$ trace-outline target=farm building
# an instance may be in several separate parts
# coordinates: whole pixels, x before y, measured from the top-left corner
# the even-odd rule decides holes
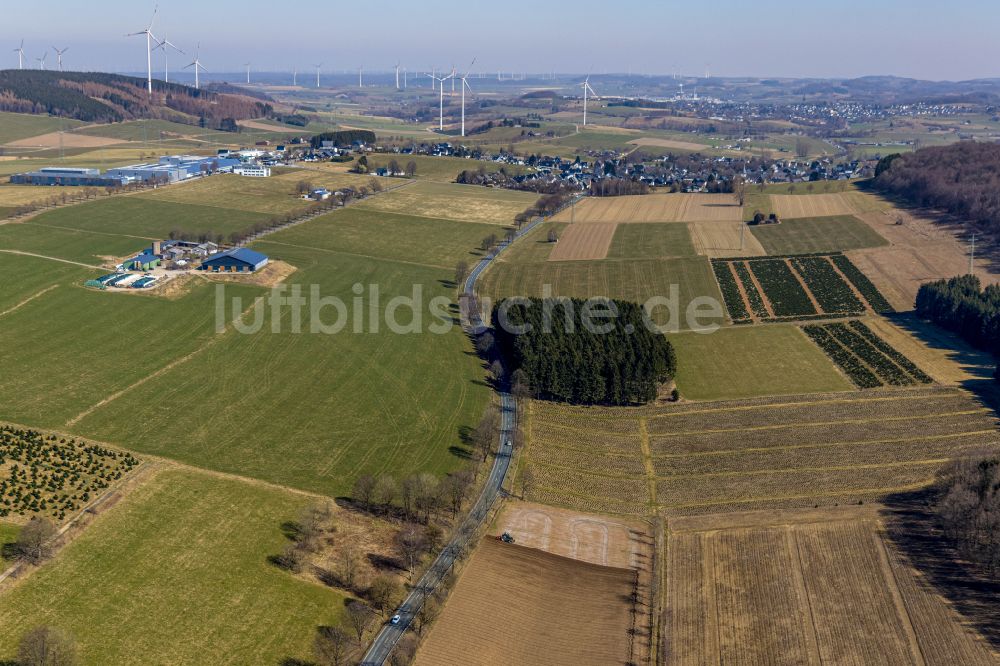
[[[215,272],[254,272],[267,264],[269,257],[255,251],[244,248],[236,248],[214,254],[206,258],[202,263],[200,269]]]
[[[129,270],[140,270],[147,271],[157,266],[161,260],[159,256],[146,252],[123,262],[124,267]]]

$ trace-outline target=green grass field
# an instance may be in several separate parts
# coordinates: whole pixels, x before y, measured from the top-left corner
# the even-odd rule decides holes
[[[769,254],[776,255],[842,251],[887,245],[887,241],[868,225],[855,217],[848,215],[794,219],[786,219],[775,225],[759,225],[750,227],[753,234]]]
[[[268,563],[267,556],[278,553],[288,543],[279,526],[285,521],[294,520],[310,500],[306,497],[258,484],[218,477],[199,471],[169,469],[158,472],[94,522],[54,560],[4,593],[0,625],[0,659],[13,659],[20,636],[35,625],[53,625],[70,632],[79,643],[83,664],[279,663],[285,658],[310,658],[315,626],[334,621],[343,611],[343,596],[334,590],[295,578]]]
[[[135,253],[148,245],[152,237],[130,236],[102,232],[50,227],[32,222],[33,223],[0,225],[0,249],[13,250],[37,254],[96,266],[103,265],[103,260],[99,257],[108,256],[119,257]]]
[[[418,165],[414,176],[421,180],[426,180],[450,183],[454,181],[458,174],[464,170],[476,170],[482,167],[488,172],[495,172],[503,168],[508,174],[518,174],[523,172],[525,168],[514,165],[502,165],[491,162],[455,157],[438,157],[423,155],[414,155],[377,154],[367,157],[371,171],[381,167],[387,167],[390,161],[395,160],[404,168],[411,161]],[[434,135],[427,134],[427,140],[434,140]]]
[[[13,544],[16,540],[20,530],[20,526],[10,523],[0,522],[0,568],[2,568],[11,562],[4,557],[4,547],[9,544]]]
[[[537,201],[538,196],[532,193],[491,189],[473,185],[432,182],[417,182],[411,185],[359,203],[358,208],[368,209],[426,217],[505,225],[511,225],[515,216]]]
[[[696,256],[687,225],[674,223],[643,223],[639,224],[618,224],[607,257],[612,258],[647,258]]]
[[[90,231],[141,237],[166,238],[170,231],[175,230],[194,234],[211,232],[228,236],[230,232],[241,231],[252,227],[255,222],[270,220],[270,214],[210,205],[203,205],[151,199],[143,195],[114,197],[48,211],[32,219],[29,224],[39,224]],[[184,188],[191,184],[184,183],[175,187]]]
[[[261,249],[275,256],[304,249],[400,261],[445,270],[446,274],[440,277],[448,278],[458,261],[464,259],[471,265],[480,258],[480,254],[476,249],[487,235],[502,235],[495,225],[447,220],[383,212],[355,205],[318,218],[307,224],[289,228],[260,241]],[[330,262],[335,263],[338,259],[331,255]]]
[[[25,114],[18,113],[0,112],[0,145],[19,140],[61,130],[68,130],[82,126],[83,122],[70,119],[62,119],[54,116]]]
[[[4,253],[0,255],[0,274],[3,278],[3,288],[0,292],[0,313],[8,312],[31,297],[52,287],[73,280],[85,280],[97,272],[89,269],[64,263],[41,260],[37,258]]]
[[[94,125],[77,130],[77,133],[152,144],[158,143],[161,139],[161,132],[165,140],[177,135],[194,137],[209,144],[216,145],[240,144],[241,140],[241,135],[237,133],[223,132],[205,129],[198,126],[153,119],[155,120],[136,120],[110,124]]]
[[[669,336],[678,356],[677,384],[683,398],[696,400],[714,400],[758,396],[848,390],[854,386],[841,375],[827,357],[795,326],[774,324],[766,326],[742,326],[723,328],[711,334],[683,333]]]
[[[297,191],[298,179],[281,176],[265,178],[249,178],[232,174],[219,174],[211,177],[176,184],[135,196],[152,200],[275,215],[306,209],[311,202],[301,199]]]

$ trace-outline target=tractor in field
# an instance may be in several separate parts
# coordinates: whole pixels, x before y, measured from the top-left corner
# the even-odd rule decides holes
[[[515,539],[509,532],[505,532],[495,538],[500,541],[504,543],[513,544],[515,543]]]

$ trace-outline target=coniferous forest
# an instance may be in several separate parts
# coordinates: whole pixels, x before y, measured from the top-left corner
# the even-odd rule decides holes
[[[974,346],[995,353],[1000,352],[1000,286],[990,285],[983,289],[979,279],[971,274],[923,284],[920,288],[916,298],[916,312],[922,317],[957,334]]]
[[[499,304],[493,310],[495,337],[513,373],[520,369],[525,374],[531,391],[536,397],[578,404],[628,405],[645,403],[655,399],[660,385],[672,378],[677,367],[673,347],[662,334],[647,327],[641,306],[635,303],[615,300],[547,299],[530,298],[521,300],[511,305]],[[617,311],[617,316],[599,317]]]

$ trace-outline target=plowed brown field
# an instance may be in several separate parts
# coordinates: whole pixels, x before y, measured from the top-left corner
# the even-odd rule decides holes
[[[568,227],[551,252],[548,259],[550,261],[585,260],[602,259],[606,257],[618,225],[613,223],[592,223],[590,224],[573,224]]]
[[[631,570],[599,566],[516,545],[510,545],[488,538],[482,541],[463,572],[445,608],[433,626],[416,658],[417,666],[456,666],[528,664],[579,666],[625,665],[630,659],[631,595],[635,574]]]
[[[685,222],[718,220],[739,221],[742,217],[742,208],[738,206],[733,196],[725,194],[653,194],[615,197],[588,197],[576,205],[575,210],[565,209],[554,217],[554,221],[569,222],[628,223],[653,222]]]

